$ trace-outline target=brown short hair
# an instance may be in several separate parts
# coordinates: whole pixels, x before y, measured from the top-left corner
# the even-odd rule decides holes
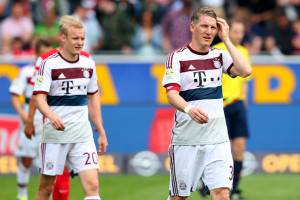
[[[67,35],[67,31],[69,27],[82,28],[83,28],[83,25],[80,19],[77,17],[69,15],[65,15],[61,17],[59,23],[59,28],[60,32],[66,35]]]
[[[196,23],[194,22],[198,22],[198,21],[200,17],[200,16],[204,15],[209,16],[213,18],[217,19],[217,16],[215,12],[212,8],[206,7],[200,7],[198,8],[194,11],[192,16],[191,18],[191,22]]]
[[[35,44],[35,51],[36,55],[39,55],[41,52],[42,47],[51,47],[51,44],[48,40],[44,39],[38,39]]]

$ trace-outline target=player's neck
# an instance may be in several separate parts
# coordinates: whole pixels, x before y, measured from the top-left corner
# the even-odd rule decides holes
[[[60,53],[65,60],[72,62],[76,62],[78,60],[78,56],[80,55],[76,54],[73,54],[66,50],[62,49],[61,48]]]
[[[192,41],[189,45],[192,50],[193,48],[193,50],[202,54],[205,54],[209,52],[210,46],[197,45],[197,44],[193,42]]]

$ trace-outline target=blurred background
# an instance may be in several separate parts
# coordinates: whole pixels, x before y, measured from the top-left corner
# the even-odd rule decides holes
[[[109,146],[107,155],[100,158],[100,170],[102,174],[116,174],[116,176],[104,176],[103,193],[113,200],[138,199],[148,193],[136,194],[127,190],[119,196],[109,197],[113,192],[105,184],[113,179],[112,188],[128,184],[126,177],[147,176],[159,177],[156,183],[154,179],[137,179],[136,183],[138,186],[141,180],[153,180],[144,188],[161,184],[160,192],[149,191],[149,195],[157,192],[160,196],[149,199],[166,199],[168,192],[168,159],[166,154],[169,143],[174,111],[167,103],[164,89],[161,85],[166,54],[188,43],[191,38],[189,27],[191,13],[197,5],[214,7],[220,17],[227,19],[240,18],[246,25],[246,34],[242,42],[251,55],[253,70],[252,78],[249,82],[248,103],[250,132],[251,136],[248,142],[243,175],[251,175],[243,181],[248,199],[280,199],[287,200],[300,199],[300,190],[285,191],[281,194],[272,192],[267,196],[263,196],[279,183],[278,188],[300,185],[300,125],[299,121],[300,109],[300,31],[300,1],[296,0],[115,0],[0,0],[0,174],[0,183],[7,182],[11,192],[1,190],[0,199],[15,199],[15,180],[16,164],[14,153],[18,143],[18,135],[19,119],[11,105],[8,89],[11,82],[18,75],[19,69],[35,60],[33,47],[37,38],[45,38],[52,42],[54,48],[58,46],[58,20],[61,15],[70,14],[78,16],[83,22],[86,29],[86,39],[84,49],[91,53],[96,62],[99,84],[101,86],[104,124],[108,136]],[[257,185],[258,180],[267,181],[264,185],[275,184],[267,187]],[[35,182],[31,190],[33,195],[36,188]],[[216,38],[215,43],[220,41]]]

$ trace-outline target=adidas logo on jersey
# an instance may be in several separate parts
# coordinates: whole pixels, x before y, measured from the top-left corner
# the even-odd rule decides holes
[[[62,72],[58,77],[59,79],[63,79],[66,78],[64,74]]]
[[[188,68],[188,70],[195,70],[196,68],[191,64]]]

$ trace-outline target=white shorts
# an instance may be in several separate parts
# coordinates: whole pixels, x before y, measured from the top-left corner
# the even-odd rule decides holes
[[[231,189],[232,185],[233,173],[233,163],[231,151],[230,142],[226,142],[218,144],[210,145],[195,145],[187,146],[171,145],[169,149],[170,163],[170,182],[169,186],[170,196],[190,196],[191,192],[196,190],[202,185],[202,181],[208,186],[209,190],[225,187]]]
[[[63,174],[65,164],[69,170],[75,173],[86,170],[93,169],[98,169],[98,156],[94,142],[93,140],[88,142],[78,143],[65,143],[61,144],[59,143],[41,143],[39,151],[40,163],[40,172],[41,174],[53,176]]]
[[[36,132],[35,136],[30,139],[29,139],[26,137],[24,132],[20,132],[19,137],[19,142],[18,147],[15,153],[16,157],[24,157],[37,158],[38,154],[39,145],[41,141],[42,134],[42,128],[43,128],[42,124],[40,125],[35,126],[35,132]],[[24,130],[24,128],[21,129]]]

